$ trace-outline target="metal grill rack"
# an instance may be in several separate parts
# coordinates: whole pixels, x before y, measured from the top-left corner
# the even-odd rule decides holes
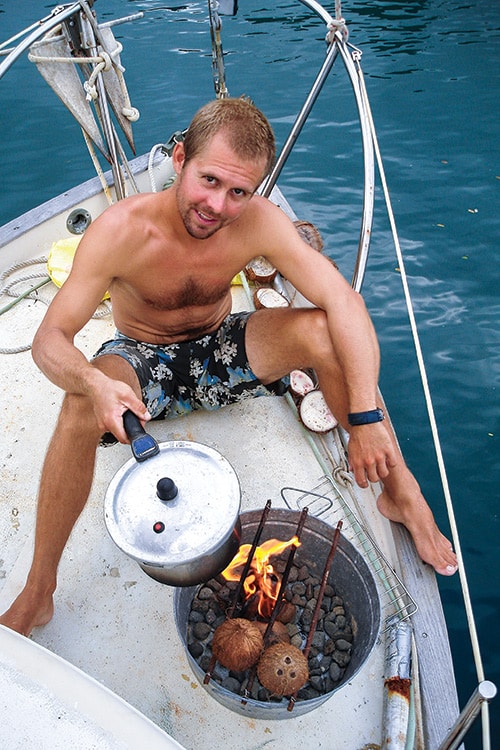
[[[409,619],[417,610],[417,605],[369,533],[338,490],[332,477],[326,475],[312,491],[289,487],[282,488],[281,495],[288,508],[292,510],[301,510],[307,506],[311,514],[335,527],[339,520],[343,521],[342,534],[363,553],[368,564],[374,573],[381,600],[383,631],[389,627],[395,616],[401,621]]]

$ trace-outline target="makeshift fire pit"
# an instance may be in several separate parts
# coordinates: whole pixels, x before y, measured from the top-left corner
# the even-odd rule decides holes
[[[192,670],[200,682],[217,701],[234,711],[253,718],[280,719],[301,715],[315,709],[354,677],[369,656],[378,636],[380,621],[380,600],[373,576],[362,556],[337,530],[334,538],[334,529],[322,521],[293,511],[268,509],[264,525],[261,510],[241,514],[242,545],[247,545],[240,566],[233,571],[233,580],[227,580],[227,571],[201,586],[176,589],[174,599],[176,624]],[[237,573],[241,572],[245,558],[259,531],[258,548],[263,548],[272,540],[289,541],[282,551],[270,559],[273,567],[269,581],[279,590],[282,578],[287,579],[278,621],[270,632],[267,626],[273,607],[268,601],[264,615],[258,612],[258,595],[240,594],[240,606],[234,607],[236,589],[241,585]],[[259,663],[239,671],[229,658],[229,668],[216,659],[212,651],[214,632],[230,618],[247,619],[253,640],[256,621],[263,633],[268,630],[265,650],[261,652]],[[269,647],[279,638],[286,643],[285,649],[298,648],[307,655],[307,679],[298,690],[278,695],[269,687],[264,687],[259,677],[266,676],[262,664]],[[289,684],[295,686],[297,667],[285,653],[287,661],[271,667],[271,687],[274,669],[281,676],[289,668],[293,676]],[[227,639],[228,652],[246,655],[254,641],[242,641],[241,647]],[[334,555],[328,577],[322,582],[326,563]],[[300,546],[291,542],[301,524]],[[322,588],[324,593],[320,610],[315,607]],[[222,648],[215,643],[217,654],[225,654]],[[246,580],[252,578],[253,566]]]

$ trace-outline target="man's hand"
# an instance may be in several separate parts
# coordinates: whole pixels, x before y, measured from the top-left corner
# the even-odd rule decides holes
[[[100,383],[100,387],[93,392],[92,396],[94,412],[99,426],[103,433],[110,431],[121,443],[130,443],[129,439],[125,431],[123,421],[123,415],[128,408],[135,413],[141,422],[142,426],[151,418],[144,404],[136,395],[131,387],[124,382],[105,376]]]
[[[383,422],[351,427],[348,452],[350,467],[354,474],[355,479],[358,485],[363,488],[368,487],[368,482],[376,482],[387,477],[390,469],[395,467],[397,462],[397,450]]]

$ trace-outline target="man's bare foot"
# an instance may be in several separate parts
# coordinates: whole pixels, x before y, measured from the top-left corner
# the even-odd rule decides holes
[[[409,500],[396,503],[385,488],[377,500],[378,510],[389,520],[403,524],[408,530],[411,535],[417,550],[422,560],[432,566],[436,572],[442,575],[450,576],[454,574],[458,568],[456,556],[449,541],[439,530],[435,522],[432,512],[419,489],[412,492]]]
[[[25,588],[15,600],[11,606],[5,613],[0,616],[0,624],[1,624],[25,636],[29,636],[34,628],[42,626],[48,623],[52,618],[54,610],[53,598],[50,594],[48,598],[44,597],[43,602],[29,595],[31,594]]]

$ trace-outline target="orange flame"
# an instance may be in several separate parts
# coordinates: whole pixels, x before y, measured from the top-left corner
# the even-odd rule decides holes
[[[278,555],[292,545],[300,546],[300,542],[296,535],[287,541],[280,541],[272,538],[256,548],[248,574],[245,579],[244,584],[245,601],[254,596],[257,598],[257,612],[266,619],[270,617],[279,592],[280,578],[269,561],[270,557]],[[239,581],[245,564],[251,549],[251,544],[245,544],[240,547],[238,552],[229,565],[222,574],[227,581]]]

